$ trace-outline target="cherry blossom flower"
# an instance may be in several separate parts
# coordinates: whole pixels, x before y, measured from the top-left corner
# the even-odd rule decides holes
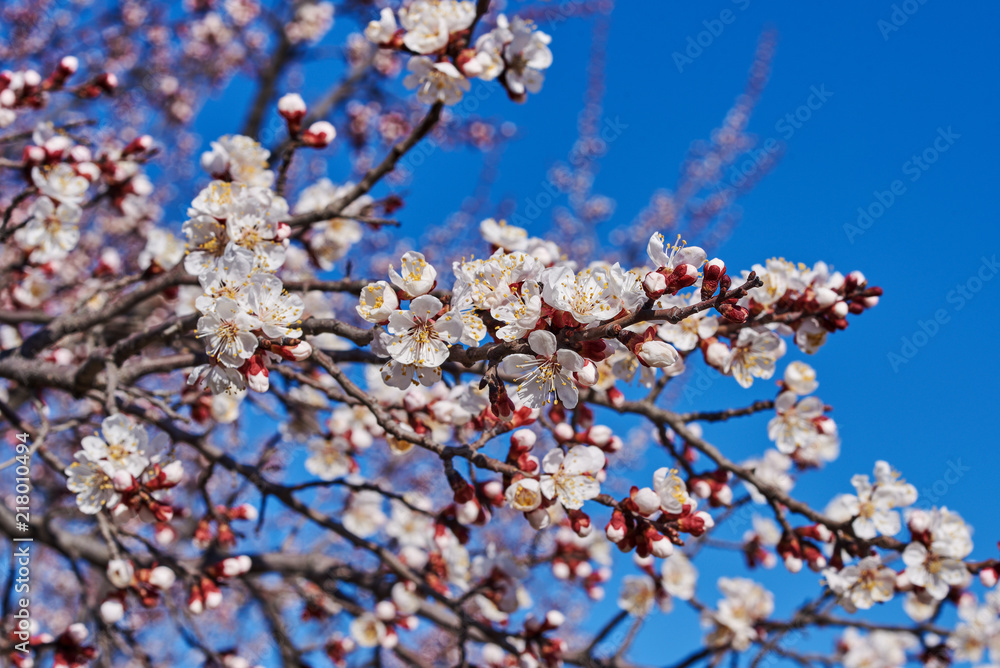
[[[679,234],[674,244],[666,243],[663,235],[659,233],[653,233],[647,245],[647,253],[655,267],[671,271],[682,265],[691,265],[696,269],[700,268],[707,258],[707,253],[701,248],[697,246],[688,246],[681,239]]]
[[[504,74],[507,86],[514,96],[524,95],[525,91],[538,94],[544,81],[544,70],[551,66],[553,58],[548,46],[551,42],[551,36],[534,28],[533,24],[516,16],[508,23],[504,14],[497,18],[498,29],[505,38],[508,32],[511,39],[502,39],[506,43],[503,49],[504,60],[506,67]]]
[[[377,618],[371,613],[366,612],[360,615],[350,623],[350,628],[351,636],[359,647],[369,648],[379,646],[386,642],[387,631],[384,623]]]
[[[40,197],[33,203],[29,212],[30,218],[26,224],[15,232],[14,238],[17,243],[30,252],[29,259],[33,262],[40,264],[65,258],[77,245],[80,235],[77,225],[81,217],[81,209],[73,203],[58,203],[47,197]]]
[[[755,302],[764,306],[769,306],[775,303],[788,291],[791,281],[795,281],[796,267],[791,263],[779,258],[772,258],[766,261],[766,266],[754,265],[753,269],[763,282],[762,286],[750,290],[748,296]]]
[[[343,208],[340,216],[313,224],[310,228],[308,243],[311,254],[321,269],[326,270],[332,269],[336,260],[343,258],[354,244],[358,243],[363,237],[362,226],[350,216],[360,216],[375,202],[369,195],[362,195]],[[320,210],[335,203],[352,189],[354,184],[350,182],[340,186],[334,185],[329,179],[323,178],[303,190],[295,206],[296,213],[306,213]]]
[[[675,551],[672,555],[662,561],[661,572],[661,583],[666,592],[670,595],[681,600],[690,600],[694,597],[698,574],[697,570],[683,552]]]
[[[402,41],[409,50],[421,54],[429,54],[443,49],[448,43],[450,33],[459,31],[469,27],[476,16],[474,3],[468,1],[444,0],[433,2],[426,0],[417,0],[399,10],[399,22],[406,31]]]
[[[463,325],[460,319],[454,316],[451,312],[438,316],[443,307],[441,301],[432,295],[422,295],[411,301],[409,310],[396,310],[389,317],[388,331],[395,337],[388,345],[388,351],[395,361],[401,364],[422,367],[439,367],[449,356],[449,345],[458,342],[462,335]]]
[[[930,596],[938,600],[942,600],[948,595],[950,587],[967,585],[971,577],[964,563],[960,560],[935,554],[929,551],[925,545],[919,542],[911,542],[904,550],[902,556],[903,561],[906,565],[905,573],[912,584],[924,588]]]
[[[528,240],[528,234],[526,229],[507,223],[504,219],[498,222],[492,218],[481,221],[479,228],[482,237],[493,246],[508,252],[525,250]]]
[[[868,476],[859,474],[852,477],[851,481],[858,495],[841,495],[835,498],[827,509],[827,514],[836,521],[846,521],[853,517],[852,527],[858,538],[871,539],[880,534],[890,536],[894,535],[900,531],[901,525],[899,514],[894,508],[910,505],[916,501],[917,495],[916,489],[898,478],[898,473],[893,472],[886,462],[878,461],[875,468],[876,482],[873,486]]]
[[[654,471],[653,482],[653,488],[659,497],[661,509],[665,512],[674,515],[679,515],[685,511],[685,506],[690,512],[696,508],[697,501],[690,497],[685,483],[677,474],[677,470],[664,467]]]
[[[543,474],[540,481],[540,489],[547,499],[557,499],[567,509],[579,509],[585,501],[593,498],[600,493],[600,485],[595,476],[604,468],[605,458],[603,451],[595,446],[574,445],[567,454],[559,447],[548,452],[542,461]]]
[[[359,296],[359,303],[356,307],[357,314],[369,322],[379,324],[387,322],[390,316],[399,306],[399,301],[393,288],[386,281],[378,281],[363,288]]]
[[[823,571],[827,584],[833,592],[839,596],[841,605],[850,612],[854,612],[858,609],[869,609],[876,603],[886,602],[892,599],[895,591],[896,573],[891,569],[884,566],[880,557],[876,555],[863,558],[859,563],[850,565],[841,569],[829,568]]]
[[[718,579],[718,587],[725,597],[718,603],[717,611],[707,610],[703,613],[703,623],[715,627],[705,640],[708,644],[715,647],[731,647],[737,651],[746,651],[758,637],[756,624],[771,614],[774,608],[773,594],[754,581],[744,578],[724,578]]]
[[[808,395],[815,391],[818,387],[815,370],[806,363],[799,361],[793,361],[786,368],[784,379],[785,386],[792,392],[798,395]]]
[[[772,418],[768,424],[768,437],[776,443],[779,451],[785,454],[792,454],[799,448],[808,447],[819,435],[813,420],[823,415],[825,405],[816,397],[807,397],[798,402],[798,397],[793,392],[782,392],[775,401],[776,417]]]
[[[73,205],[78,205],[82,203],[89,185],[88,180],[82,176],[69,164],[61,162],[49,168],[33,167],[31,173],[33,183],[40,193],[59,203]]]
[[[226,135],[211,143],[211,150],[202,154],[201,163],[204,169],[215,178],[229,176],[235,182],[257,187],[270,188],[274,181],[274,173],[268,169],[268,158],[270,153],[252,138],[241,135]]]
[[[383,498],[380,493],[372,490],[361,490],[352,494],[341,518],[345,528],[352,533],[363,538],[371,536],[386,523],[387,519],[382,510]]]
[[[413,56],[406,65],[410,73],[403,80],[404,86],[409,89],[417,89],[417,97],[420,102],[426,104],[432,104],[439,101],[449,105],[454,105],[462,99],[464,92],[470,91],[471,86],[469,82],[454,65],[449,62],[436,62],[425,56]]]
[[[578,400],[578,390],[572,376],[573,372],[581,371],[584,366],[584,360],[578,353],[567,349],[558,349],[555,335],[545,330],[535,330],[528,335],[528,343],[535,355],[513,354],[506,357],[501,364],[504,372],[516,378],[518,383],[517,395],[525,405],[534,408],[542,408],[551,402],[562,403],[565,408],[574,408]]]
[[[531,478],[522,478],[513,482],[507,489],[505,493],[505,499],[508,506],[515,510],[522,512],[529,512],[535,510],[542,502],[541,486],[538,480]]]
[[[412,298],[426,294],[432,290],[436,282],[437,272],[435,268],[426,261],[423,254],[415,251],[409,251],[401,257],[401,270],[397,273],[394,267],[390,266],[388,274],[391,282],[405,294]]]
[[[280,279],[270,274],[259,274],[253,277],[251,284],[247,291],[247,303],[249,312],[258,323],[265,336],[275,339],[284,337],[297,338],[301,336],[302,330],[291,326],[299,321],[305,307],[300,296],[286,292]]]
[[[564,265],[545,270],[542,274],[544,285],[542,294],[545,302],[560,310],[569,312],[577,322],[587,324],[611,319],[621,310],[622,302],[615,294],[608,270],[602,267],[591,268],[576,273],[569,267]]]
[[[81,442],[82,451],[90,461],[97,462],[105,461],[108,465],[103,468],[112,476],[118,471],[126,471],[137,479],[150,463],[148,434],[143,426],[132,421],[124,415],[114,415],[103,419],[100,436],[95,435],[85,436]]]
[[[308,472],[323,480],[333,480],[351,473],[355,465],[348,453],[349,443],[343,438],[335,436],[331,438],[319,437],[311,438],[307,443],[310,454],[305,463],[305,467]]]
[[[865,635],[854,628],[847,628],[840,641],[843,646],[843,653],[840,658],[845,668],[901,668],[908,663],[906,652],[919,646],[920,642],[913,634],[878,630]]]
[[[387,44],[394,36],[397,30],[397,25],[392,8],[383,8],[380,13],[380,19],[370,21],[364,32],[365,37],[374,44],[380,45]]]
[[[84,451],[78,451],[74,456],[74,462],[64,471],[67,476],[67,488],[77,495],[76,503],[81,512],[85,514],[96,514],[106,507],[112,508],[118,504],[121,497],[115,490],[112,479],[113,469],[111,463],[106,460],[92,461]]]
[[[651,611],[656,600],[656,589],[653,580],[647,575],[640,576],[624,576],[622,583],[622,588],[617,603],[620,608],[635,617],[644,617]]]
[[[179,263],[184,259],[185,251],[184,243],[170,232],[159,228],[153,228],[147,232],[147,245],[138,257],[139,267],[147,269],[154,264],[161,269],[170,269]]]
[[[235,368],[241,366],[244,360],[249,359],[254,353],[258,344],[257,337],[251,331],[260,327],[259,321],[243,309],[237,302],[227,297],[222,297],[215,302],[215,311],[204,315],[198,321],[196,337],[207,338],[206,347],[208,354],[227,366]]]
[[[784,355],[786,348],[783,340],[770,330],[759,330],[748,327],[741,329],[723,369],[724,373],[731,374],[743,388],[751,387],[754,378],[768,379],[774,375],[776,360]]]

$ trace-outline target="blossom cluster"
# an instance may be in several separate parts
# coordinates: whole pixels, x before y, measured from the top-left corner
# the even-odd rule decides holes
[[[513,100],[523,101],[528,93],[539,93],[544,81],[544,72],[552,63],[552,54],[548,47],[552,37],[517,15],[509,20],[505,14],[496,15],[496,26],[472,41],[471,33],[478,19],[475,3],[468,0],[446,0],[442,1],[414,0],[395,12],[389,8],[382,9],[379,20],[370,22],[364,33],[368,40],[382,48],[412,54],[407,65],[409,73],[403,81],[407,88],[416,90],[419,102],[430,104],[441,102],[450,105],[458,103],[471,86],[470,79],[499,80]]]
[[[119,414],[105,418],[101,427],[101,434],[84,437],[71,465],[65,471],[68,489],[76,495],[77,506],[84,514],[95,514],[106,509],[115,517],[125,517],[138,513],[147,518],[162,522],[170,521],[174,511],[166,499],[167,490],[179,483],[183,476],[183,464],[176,460],[161,465],[165,438],[158,437],[151,442],[144,426]]]

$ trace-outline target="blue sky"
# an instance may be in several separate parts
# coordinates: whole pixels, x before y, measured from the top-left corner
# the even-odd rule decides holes
[[[771,174],[740,202],[743,222],[716,252],[735,271],[776,255],[810,264],[823,259],[845,273],[857,269],[886,291],[881,303],[838,334],[811,360],[821,380],[818,395],[833,406],[843,441],[840,459],[801,481],[794,494],[821,507],[836,493],[850,491],[850,475],[870,472],[876,459],[887,459],[921,490],[961,513],[976,529],[974,559],[994,556],[1000,523],[990,491],[1000,459],[992,416],[997,360],[988,337],[1000,323],[991,299],[1000,239],[993,203],[997,148],[994,28],[1000,11],[993,3],[889,2],[808,3],[716,0],[708,3],[620,3],[611,16],[604,115],[624,128],[602,162],[594,189],[617,200],[617,210],[607,229],[630,221],[657,188],[672,187],[690,141],[707,137],[742,90],[758,37],[766,27],[778,31],[778,46],[770,80],[749,127],[758,137],[783,140],[783,157]],[[549,26],[555,58],[542,93],[517,106],[498,93],[483,103],[482,113],[515,121],[522,134],[504,153],[491,199],[536,194],[551,162],[564,159],[576,136],[576,115],[585,91],[592,21],[572,20]],[[436,151],[410,186],[403,231],[417,237],[423,226],[454,213],[474,188],[480,157],[466,151]],[[669,663],[697,642],[690,613],[652,616],[631,657],[646,663]],[[708,429],[707,435],[737,460],[766,450],[766,415]],[[729,379],[716,379],[697,407],[722,408],[772,396],[773,384],[763,381],[744,391]],[[789,575],[780,570],[759,576],[776,592],[780,611],[819,591],[815,574]],[[210,103],[199,128],[206,137],[239,130],[221,110],[244,92]],[[739,572],[737,557],[725,554],[704,565],[699,597],[714,603],[713,576]],[[328,163],[330,177],[344,176],[346,163],[341,152]],[[593,617],[602,621],[613,613],[614,589],[609,587],[609,602]],[[828,651],[831,638],[822,635],[801,645]],[[962,472],[958,484],[942,483],[948,470]],[[307,69],[306,99],[312,87],[317,66]],[[531,232],[542,235],[548,222],[544,215]],[[662,647],[663,629],[671,631],[670,649]],[[650,469],[667,463],[649,454]],[[678,406],[688,411],[696,406],[681,397]],[[793,350],[778,368],[802,355]],[[701,52],[685,50],[701,38]],[[873,216],[859,222],[859,207]],[[689,57],[678,66],[675,51]],[[681,628],[688,641],[672,638]],[[898,600],[888,607],[898,615]]]

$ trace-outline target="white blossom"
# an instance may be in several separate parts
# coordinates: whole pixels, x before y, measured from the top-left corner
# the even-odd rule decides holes
[[[562,449],[556,448],[548,452],[542,461],[543,474],[540,481],[542,493],[549,499],[558,499],[566,509],[579,509],[585,501],[593,498],[600,493],[600,485],[595,476],[604,468],[605,458],[603,451],[595,446],[576,445],[571,448],[567,454]]]
[[[584,359],[574,351],[566,349],[558,349],[555,335],[545,330],[535,330],[528,335],[528,343],[535,355],[519,354],[508,355],[502,362],[503,371],[515,377],[518,383],[517,395],[525,405],[534,408],[541,408],[552,402],[560,402],[567,408],[574,408],[578,400],[578,390],[571,373],[584,369]]]

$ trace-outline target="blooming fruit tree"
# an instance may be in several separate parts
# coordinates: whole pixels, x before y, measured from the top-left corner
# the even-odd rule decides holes
[[[100,4],[75,15],[62,8],[5,6],[0,79],[0,265],[0,407],[18,487],[5,487],[0,526],[19,569],[6,578],[0,652],[10,666],[35,666],[630,666],[639,628],[667,628],[685,641],[659,640],[661,664],[757,663],[771,656],[806,666],[1000,661],[996,553],[973,556],[971,530],[954,509],[915,506],[917,491],[886,461],[844,483],[844,493],[816,508],[795,497],[796,482],[838,457],[841,442],[811,365],[784,359],[791,346],[811,356],[879,301],[882,292],[861,273],[770,258],[744,271],[710,255],[709,222],[722,230],[733,193],[719,191],[702,206],[684,198],[707,184],[688,169],[685,188],[657,195],[617,248],[581,243],[614,208],[593,191],[594,102],[601,88],[597,66],[574,160],[553,169],[568,204],[555,212],[552,234],[484,214],[482,201],[416,240],[406,235],[408,155],[422,145],[492,151],[515,134],[507,122],[473,115],[459,106],[478,87],[530,104],[553,61],[545,10],[506,14],[488,1],[420,0],[378,10],[367,3],[187,1],[181,9],[131,2]],[[202,145],[192,130],[206,101],[249,72],[253,91],[242,126]],[[748,144],[743,128],[772,48],[765,37],[749,88],[714,140],[690,160],[730,164]],[[746,403],[678,413],[670,400],[693,366],[746,391]],[[740,462],[706,437],[701,425],[766,414],[762,455]],[[775,567],[811,598],[788,613],[753,575]],[[343,61],[343,77],[323,92],[301,66],[333,43]],[[698,558],[714,550],[742,553],[744,568],[712,573]],[[574,3],[577,15],[594,18],[597,54],[610,3]],[[742,520],[748,528],[737,543],[716,538],[720,527]],[[693,609],[702,626],[682,631],[667,615]],[[340,184],[319,176],[327,169],[352,175]],[[334,42],[333,15],[352,29]],[[895,609],[899,619],[865,615],[876,608]],[[649,470],[634,462],[648,445]]]

